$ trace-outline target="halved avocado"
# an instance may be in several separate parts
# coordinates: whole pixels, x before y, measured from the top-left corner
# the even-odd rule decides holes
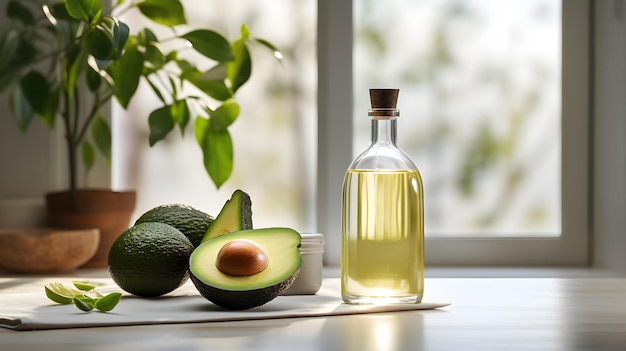
[[[300,271],[301,259],[299,248],[301,243],[301,235],[291,228],[262,228],[264,229],[246,230],[224,234],[208,240],[195,249],[190,258],[190,275],[194,284],[202,296],[217,305],[229,309],[247,309],[265,304],[281,294],[292,285]],[[264,249],[267,254],[268,264],[263,270],[255,274],[244,276],[238,276],[224,273],[217,266],[218,255],[225,245],[234,241],[241,241],[242,239],[254,242]]]
[[[208,228],[207,232],[202,239],[201,244],[211,238],[224,234],[237,231],[253,229],[252,220],[251,200],[249,195],[240,189],[234,191],[230,198],[225,204],[218,215]]]

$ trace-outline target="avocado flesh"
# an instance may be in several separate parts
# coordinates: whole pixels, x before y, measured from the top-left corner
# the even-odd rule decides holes
[[[190,273],[192,281],[202,296],[219,306],[229,309],[246,309],[262,305],[272,300],[290,287],[295,280],[300,270],[301,260],[299,249],[301,238],[299,233],[289,228],[266,228],[262,229],[238,231],[218,236],[207,241],[194,250],[190,258]],[[264,270],[256,274],[242,277],[229,275],[221,272],[216,266],[217,255],[224,244],[237,239],[246,239],[254,241],[265,249],[269,258],[269,264]]]
[[[225,204],[218,215],[209,227],[201,241],[203,243],[212,238],[224,234],[244,230],[248,230],[253,228],[252,221],[251,200],[249,195],[243,191],[238,189],[232,194],[230,199]]]

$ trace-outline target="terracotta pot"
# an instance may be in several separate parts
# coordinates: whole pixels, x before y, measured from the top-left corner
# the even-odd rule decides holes
[[[48,226],[59,228],[82,229],[96,228],[100,230],[100,243],[97,251],[93,258],[83,266],[88,267],[107,267],[109,250],[118,236],[130,226],[131,217],[135,207],[136,195],[135,191],[123,192],[117,192],[108,190],[82,189],[76,192],[76,207],[72,206],[71,193],[67,191],[46,194],[46,205],[48,220]]]

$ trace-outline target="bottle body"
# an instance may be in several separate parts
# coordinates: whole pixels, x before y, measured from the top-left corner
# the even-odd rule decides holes
[[[415,170],[348,170],[343,185],[341,282],[344,302],[358,304],[381,303],[421,303],[424,286],[424,251],[422,182],[419,172]]]
[[[410,158],[396,146],[396,117],[400,116],[397,109],[369,110],[372,121],[372,142],[367,150],[357,157],[348,168],[344,179],[342,192],[342,224],[341,291],[344,302],[354,304],[420,303],[422,299],[424,287],[424,231],[423,186],[420,172]]]

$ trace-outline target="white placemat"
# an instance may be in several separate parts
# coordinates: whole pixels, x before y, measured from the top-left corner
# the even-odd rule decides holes
[[[39,293],[0,293],[0,327],[16,330],[34,330],[92,327],[182,323],[214,322],[324,316],[418,310],[434,309],[450,305],[450,303],[426,301],[419,304],[379,305],[348,305],[343,303],[340,296],[338,279],[325,279],[320,291],[315,295],[281,296],[262,306],[247,310],[239,311],[225,310],[211,303],[200,295],[190,281],[172,293],[158,298],[140,298],[125,293],[118,305],[110,312],[83,312],[72,305],[59,305],[46,298],[43,285]],[[98,288],[101,292],[122,291],[110,280],[103,280],[110,285]]]

